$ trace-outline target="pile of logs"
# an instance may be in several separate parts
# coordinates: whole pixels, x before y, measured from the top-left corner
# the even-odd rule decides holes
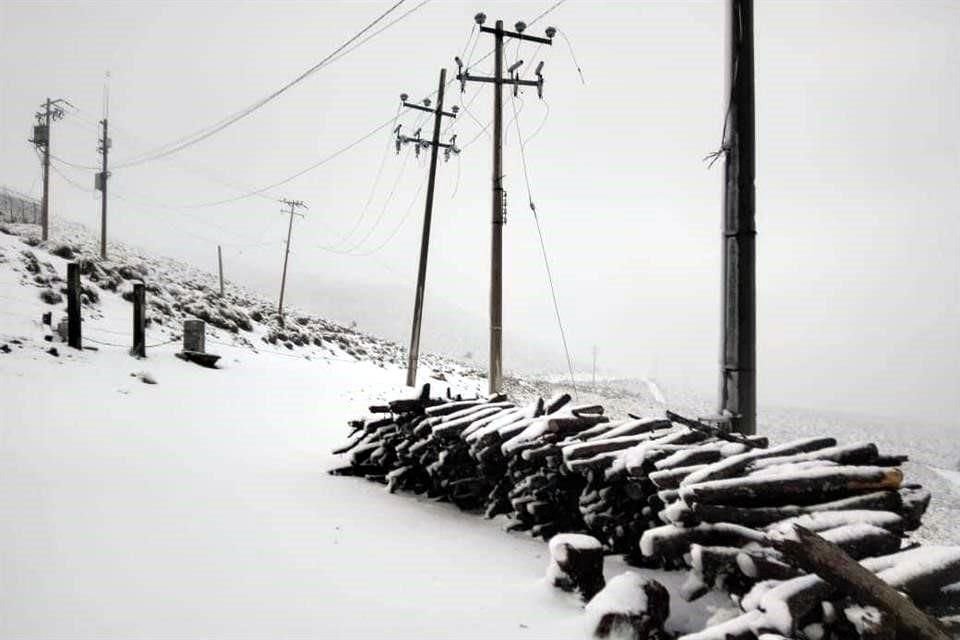
[[[351,453],[350,465],[330,472],[336,475],[361,476],[387,485],[389,491],[408,491],[447,501],[467,511],[482,511],[489,517],[503,514],[512,518],[511,530],[524,530],[545,540],[562,531],[581,531],[585,528],[578,505],[585,483],[583,476],[564,465],[561,445],[571,435],[607,422],[600,406],[573,406],[569,395],[563,394],[548,400],[538,399],[525,406],[517,406],[500,395],[478,398],[431,399],[427,385],[417,398],[397,400],[384,405],[370,407],[371,417],[351,423],[351,441],[335,453]]]
[[[773,541],[799,524],[834,544],[924,606],[945,606],[959,595],[946,586],[960,581],[960,549],[910,549],[906,536],[918,527],[931,495],[918,486],[903,483],[902,456],[883,455],[873,443],[839,445],[830,437],[805,438],[769,447],[766,437],[744,437],[667,412],[666,417],[611,421],[600,406],[574,405],[567,394],[518,406],[503,396],[432,398],[427,385],[418,396],[371,407],[371,417],[352,422],[351,441],[337,452],[350,454],[350,464],[330,473],[359,476],[385,484],[390,491],[407,491],[450,502],[464,510],[511,518],[509,529],[526,531],[547,541],[560,533],[588,534],[603,543],[603,553],[622,553],[633,565],[689,571],[682,595],[692,601],[713,588],[732,593],[745,614],[688,639],[757,638],[762,632],[787,637],[828,637],[816,633],[826,630],[841,638],[869,637],[873,612],[836,597],[830,607],[831,586],[788,561]]]

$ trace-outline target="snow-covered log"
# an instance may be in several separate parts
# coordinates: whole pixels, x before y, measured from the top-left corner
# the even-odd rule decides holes
[[[840,466],[802,470],[780,476],[762,476],[716,480],[699,483],[690,482],[691,478],[702,472],[691,473],[681,484],[680,495],[687,504],[693,503],[720,504],[738,506],[768,506],[780,504],[810,504],[827,497],[839,498],[857,491],[899,489],[904,474],[898,469],[877,467]]]
[[[794,562],[819,575],[833,587],[864,604],[877,606],[888,617],[900,636],[921,640],[949,640],[950,636],[935,619],[919,610],[910,600],[902,597],[893,586],[903,589],[908,583],[914,590],[932,585],[931,572],[942,570],[941,555],[932,553],[920,558],[910,567],[901,563],[876,575],[847,555],[840,549],[820,536],[800,526],[795,526],[792,535],[776,539],[776,547]],[[782,634],[791,626],[790,619],[777,619],[775,610],[766,607],[767,615]]]
[[[576,592],[587,602],[594,597],[605,585],[603,573],[604,553],[603,546],[595,537],[579,534],[562,534],[551,537],[549,543],[550,561],[547,572],[547,578],[552,585],[565,591]]]
[[[614,577],[586,606],[587,624],[593,638],[603,639],[612,638],[627,640],[666,640],[672,637],[662,629],[670,613],[670,598],[667,589],[657,581],[644,578],[635,572],[627,572]]]
[[[770,507],[733,507],[726,505],[703,504],[695,501],[689,504],[689,508],[698,519],[707,522],[735,522],[746,526],[761,527],[790,518],[812,513],[842,510],[877,510],[901,513],[903,506],[900,493],[892,490],[885,490],[851,496],[833,501],[804,506],[790,504]]]

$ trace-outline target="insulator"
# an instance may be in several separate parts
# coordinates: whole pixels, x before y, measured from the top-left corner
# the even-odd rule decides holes
[[[405,102],[407,101],[409,97],[408,94],[404,93],[401,93],[400,98],[401,102]]]
[[[455,105],[454,104],[451,108],[451,112],[454,114],[456,114],[458,113],[460,109],[459,106]]]
[[[523,60],[519,60],[509,67],[507,71],[512,74],[515,71],[521,66],[523,65]]]
[[[518,21],[515,25],[515,30],[519,33],[523,33],[527,27],[526,23],[522,21]]]
[[[482,25],[484,24],[486,20],[486,16],[484,13],[480,12],[475,15],[475,21],[478,25]]]
[[[551,39],[556,35],[557,31],[558,30],[554,27],[551,26],[546,28],[545,33],[547,37]]]
[[[423,101],[423,105],[429,107],[431,104],[431,99],[429,98],[424,98]]]

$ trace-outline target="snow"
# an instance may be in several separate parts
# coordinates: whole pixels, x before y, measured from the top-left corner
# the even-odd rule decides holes
[[[609,613],[620,613],[630,615],[640,615],[647,611],[648,606],[646,593],[644,589],[647,579],[635,572],[625,572],[613,578],[585,607],[587,629],[596,629],[602,617]]]
[[[793,517],[773,524],[767,527],[767,532],[791,533],[795,525],[800,525],[812,531],[823,531],[854,523],[861,523],[886,528],[902,527],[902,518],[897,514],[885,511],[869,510],[842,510],[820,512]]]
[[[19,238],[0,233],[0,347],[0,387],[4,404],[0,428],[0,505],[7,516],[0,523],[0,638],[26,640],[60,638],[135,639],[392,638],[398,639],[583,638],[583,614],[579,599],[549,587],[542,577],[548,558],[547,546],[525,535],[503,533],[502,523],[469,516],[448,505],[386,492],[383,487],[359,479],[328,476],[327,470],[347,463],[329,452],[348,439],[347,421],[366,414],[366,406],[413,393],[405,387],[403,365],[349,356],[337,347],[287,350],[261,346],[259,324],[249,336],[256,347],[231,344],[230,333],[208,330],[208,349],[222,356],[220,370],[205,369],[174,358],[177,342],[149,349],[147,360],[129,357],[130,305],[114,292],[102,292],[100,304],[84,308],[85,336],[118,345],[80,352],[54,342],[61,356],[48,355],[40,314],[63,311],[40,301],[38,287],[21,283],[19,252],[26,248]],[[671,627],[682,632],[702,627],[711,608],[723,607],[724,598],[707,596],[695,609],[677,601]],[[154,281],[185,283],[187,275],[158,259]],[[444,372],[456,391],[475,394],[485,381],[451,374]],[[66,263],[38,247],[31,250],[63,278]],[[176,328],[149,327],[147,344],[168,340]],[[605,566],[608,577],[624,571],[624,562],[611,556]],[[643,573],[675,587],[679,576],[653,571]],[[443,393],[447,383],[434,379],[434,393]],[[136,373],[148,374],[157,384],[143,384]]]
[[[566,556],[566,552],[564,547],[568,546],[577,549],[601,549],[602,545],[599,540],[591,536],[583,534],[559,534],[552,537],[549,542],[549,548],[552,556],[562,562]]]

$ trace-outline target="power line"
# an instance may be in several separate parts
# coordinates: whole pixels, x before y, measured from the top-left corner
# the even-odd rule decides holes
[[[372,225],[368,230],[359,240],[352,243],[345,251],[348,253],[352,252],[361,247],[374,233],[381,223],[389,205],[393,198],[403,176],[412,152],[407,151],[396,178],[379,214]]]
[[[368,250],[359,253],[351,251],[342,251],[335,248],[317,245],[313,247],[322,251],[353,257],[366,257],[371,256],[377,253],[393,240],[406,223],[412,213],[414,205],[417,203],[427,180],[426,176],[424,176],[418,188],[397,225],[394,228],[379,244]]]
[[[322,166],[357,146],[393,123],[394,116],[377,125],[363,135],[319,160],[278,181],[233,197],[215,201],[186,205],[186,208],[206,208],[234,202],[258,195],[288,183]]]
[[[348,232],[341,237],[335,244],[341,244],[347,241],[359,228],[366,216],[380,182],[389,152],[393,142],[393,137],[391,136],[386,139],[377,172],[361,212]],[[394,126],[399,118],[402,111],[402,105],[399,105],[393,121]]]
[[[530,209],[532,213],[537,231],[541,252],[550,289],[556,318],[567,363],[571,384],[576,395],[577,390],[570,353],[560,312],[557,295],[543,235],[535,205],[532,198],[532,192],[525,151],[525,144],[521,134],[516,106],[516,99],[512,98],[511,102],[515,116],[514,121],[516,125],[517,133],[521,155],[522,165]]]
[[[141,164],[167,156],[200,142],[212,136],[246,117],[267,104],[327,65],[365,34],[373,28],[407,0],[398,0],[379,16],[321,60],[289,82],[247,107],[210,126],[183,137],[148,153],[117,164],[115,168],[123,168]],[[430,0],[424,0],[416,9],[426,4]]]

